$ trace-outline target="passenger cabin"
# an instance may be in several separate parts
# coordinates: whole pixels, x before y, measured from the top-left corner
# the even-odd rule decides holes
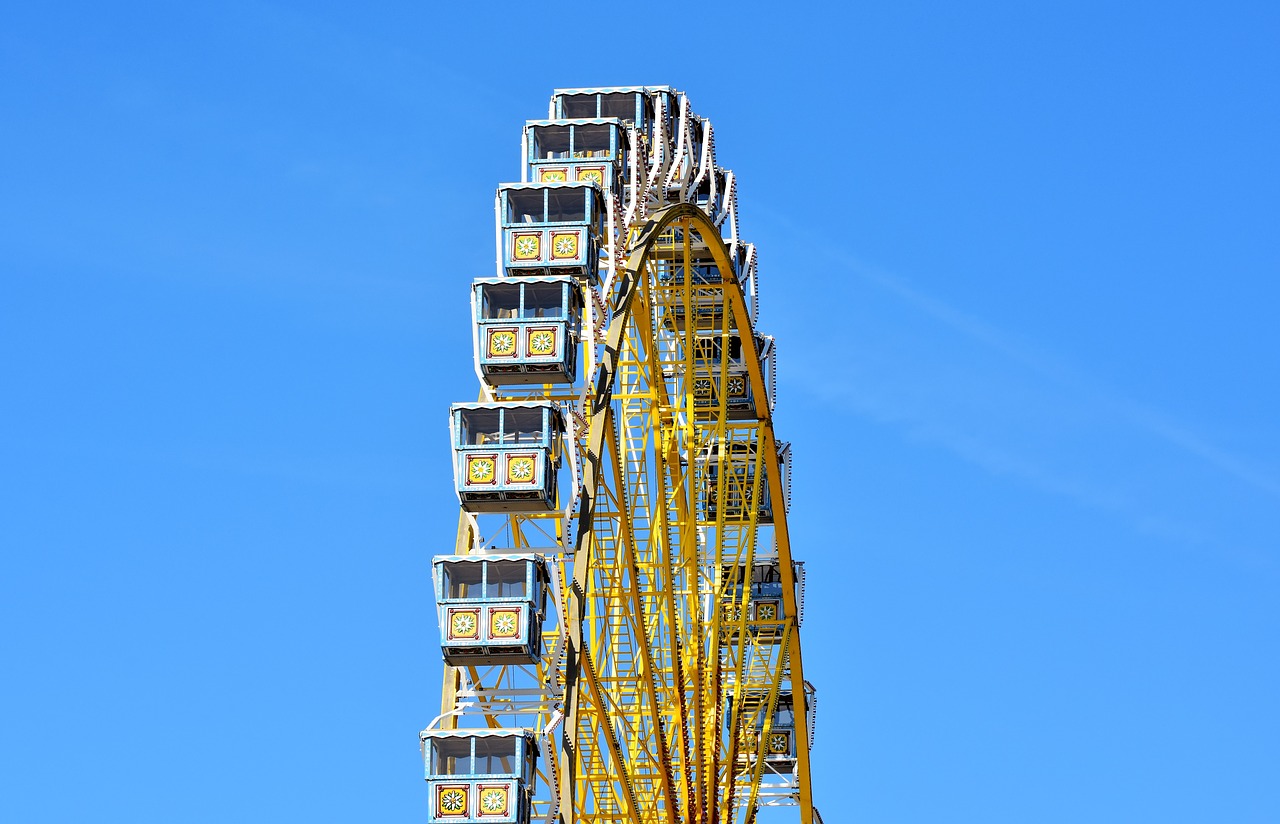
[[[471,554],[435,557],[433,567],[442,650],[445,663],[453,666],[531,664],[539,660],[542,653],[542,628],[546,613],[548,573],[544,557],[534,554]]]
[[[798,742],[792,689],[785,688],[779,692],[771,716],[767,711],[768,691],[750,691],[744,697],[740,724],[730,705],[726,716],[727,722],[739,731],[739,761],[752,762],[757,755],[763,755],[765,763],[772,771],[783,772],[793,770],[798,756],[798,746],[809,746],[809,742]],[[807,731],[813,736],[816,704],[814,688],[807,680],[804,684],[803,699]],[[770,722],[766,731],[766,719]]]
[[[563,183],[537,183],[503,184],[498,191],[502,249],[500,253],[504,273],[508,275],[553,274],[575,275],[596,283],[604,232],[604,205],[600,187],[590,182],[578,181]]]
[[[473,282],[473,307],[475,315],[474,349],[477,366],[484,379],[492,385],[572,383],[576,380],[579,336],[581,331],[582,295],[578,285],[570,275],[512,278],[484,278]]]
[[[529,824],[538,750],[534,733],[528,730],[465,729],[461,730],[424,730],[421,736],[429,794],[428,823],[435,824],[447,822],[502,824]]]
[[[701,417],[712,417],[718,411],[720,394],[723,386],[727,419],[764,419],[766,408],[771,410],[775,393],[774,368],[774,340],[771,336],[755,335],[754,339],[766,396],[758,405],[751,383],[741,336],[736,332],[728,333],[727,338],[718,332],[700,332],[695,335],[694,352],[695,373],[692,386],[696,413]]]
[[[554,120],[615,118],[637,129],[651,145],[654,138],[659,105],[665,113],[666,125],[665,133],[669,141],[673,133],[676,93],[669,87],[632,87],[558,89],[553,92],[549,116]]]
[[[516,403],[489,403],[455,404],[451,409],[451,431],[453,438],[456,486],[463,508],[472,512],[545,512],[557,509],[557,482],[563,447],[564,419],[559,407],[550,401]]]
[[[721,567],[722,595],[724,606],[724,622],[730,625],[724,635],[727,641],[736,642],[738,635],[733,626],[741,617],[743,594],[747,597],[746,610],[747,629],[758,639],[776,643],[781,641],[783,625],[790,616],[786,612],[781,568],[776,557],[771,559],[757,560],[749,567],[745,564],[732,564]],[[796,626],[802,623],[805,573],[803,561],[793,561],[794,593],[793,599],[796,606]]]
[[[699,518],[709,523],[717,521],[722,512],[725,523],[740,525],[751,520],[753,499],[756,505],[755,520],[756,524],[773,524],[776,511],[767,480],[767,466],[760,460],[761,483],[757,484],[757,457],[755,444],[736,442],[728,444],[722,463],[718,445],[713,442],[697,458],[701,483]],[[782,486],[786,497],[785,506],[789,506],[790,490],[789,464],[790,460],[790,448],[788,443],[778,443],[778,456]]]
[[[610,191],[619,196],[627,161],[627,140],[622,123],[619,119],[590,118],[552,121],[528,121],[525,128],[526,162],[528,166],[527,180],[534,182],[593,182],[604,191]]]

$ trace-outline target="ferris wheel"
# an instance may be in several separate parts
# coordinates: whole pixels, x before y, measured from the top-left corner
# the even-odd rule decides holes
[[[685,94],[660,86],[555,90],[547,120],[528,121],[523,130],[520,182],[499,185],[496,200],[497,272],[471,284],[471,314],[478,399],[450,408],[454,480],[461,507],[455,548],[432,561],[444,670],[440,712],[421,733],[432,824],[575,824],[752,822],[765,807],[806,824],[821,821],[811,795],[810,760],[817,694],[804,678],[800,639],[805,567],[791,555],[787,525],[790,448],[774,434],[775,341],[758,330],[757,251],[739,238],[736,177],[717,163],[712,125],[693,113]]]

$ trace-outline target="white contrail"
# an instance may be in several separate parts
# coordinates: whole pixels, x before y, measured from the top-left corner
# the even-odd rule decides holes
[[[999,352],[1007,357],[1079,392],[1086,393],[1099,403],[1109,407],[1130,423],[1200,459],[1217,469],[1280,500],[1280,482],[1185,428],[1169,421],[1166,416],[1143,409],[1139,404],[1102,390],[1097,383],[1037,353],[986,323],[916,289],[901,278],[842,255],[832,255],[832,260],[865,281],[894,295],[954,330]]]

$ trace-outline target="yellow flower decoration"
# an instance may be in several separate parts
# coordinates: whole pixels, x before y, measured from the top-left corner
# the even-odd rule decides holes
[[[482,458],[473,458],[469,460],[468,469],[468,478],[471,483],[489,483],[493,481],[495,469],[495,463],[494,458],[484,457]]]
[[[465,811],[466,803],[466,791],[452,788],[444,790],[439,794],[438,801],[440,811],[445,814],[459,815]]]
[[[597,169],[584,169],[579,171],[577,176],[579,181],[590,182],[594,182],[599,185],[603,186],[603,174],[601,170]]]
[[[553,236],[553,253],[556,258],[571,258],[577,256],[578,244],[578,240],[576,234],[557,234]]]
[[[508,356],[514,353],[516,344],[516,337],[514,332],[507,330],[498,330],[490,333],[489,338],[489,344],[488,348],[490,357],[495,357]]]
[[[475,613],[470,611],[454,612],[450,620],[451,637],[473,637],[476,633],[477,625],[477,621]]]
[[[757,605],[757,620],[766,621],[773,621],[777,619],[777,605],[773,603],[762,603]]]
[[[517,613],[513,611],[494,611],[491,616],[490,635],[499,638],[506,638],[515,637],[518,633]]]
[[[530,481],[533,477],[535,468],[534,461],[531,457],[519,457],[511,458],[508,467],[508,481],[518,483]]]
[[[565,182],[567,179],[566,171],[557,169],[555,170],[543,170],[541,173],[541,182]]]
[[[555,350],[555,332],[547,330],[538,330],[530,333],[528,345],[530,355],[544,356],[553,354]]]
[[[537,259],[540,255],[540,238],[536,235],[521,235],[516,238],[514,255],[517,260],[528,260]]]
[[[496,814],[504,812],[507,808],[507,790],[503,788],[489,788],[482,791],[480,804],[483,812]]]
[[[790,750],[790,736],[786,733],[771,733],[769,740],[769,752],[772,754],[789,754]]]
[[[743,377],[739,376],[732,376],[728,379],[727,388],[730,396],[741,396],[745,395],[746,383]]]

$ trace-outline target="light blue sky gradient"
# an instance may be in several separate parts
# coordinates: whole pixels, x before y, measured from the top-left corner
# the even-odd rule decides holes
[[[811,569],[805,640],[807,672],[820,691],[814,793],[829,822],[1280,822],[1280,332],[1279,14],[1273,4],[799,4],[624,7],[233,2],[214,5],[49,3],[11,8],[0,31],[0,303],[4,566],[0,581],[0,703],[5,709],[0,819],[16,822],[422,821],[426,811],[415,732],[437,713],[440,667],[428,575],[431,555],[450,549],[455,527],[445,408],[475,395],[466,288],[493,267],[492,190],[517,177],[520,124],[543,116],[554,86],[671,83],[715,123],[720,161],[739,173],[744,234],[761,248],[762,328],[780,339],[779,432],[796,446],[793,545]]]

